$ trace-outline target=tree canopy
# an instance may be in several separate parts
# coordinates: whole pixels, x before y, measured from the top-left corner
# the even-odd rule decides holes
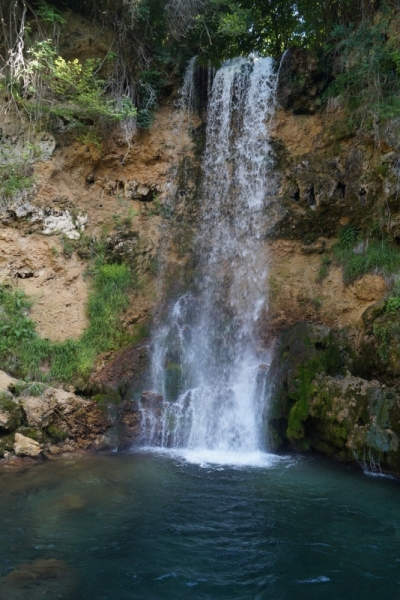
[[[372,17],[378,9],[390,6],[390,0],[112,0],[0,0],[0,83],[22,102],[36,97],[45,98],[44,87],[69,101],[71,105],[84,107],[86,97],[91,100],[92,111],[115,119],[136,118],[141,127],[151,124],[151,111],[155,106],[157,97],[169,83],[180,76],[189,59],[195,55],[213,63],[235,56],[252,54],[277,57],[287,48],[297,46],[327,51],[327,42],[337,42],[344,31],[354,31],[373,21]],[[68,10],[77,13],[113,33],[113,39],[107,55],[108,66],[106,78],[99,74],[101,64],[62,61],[57,44]],[[107,99],[108,92],[113,100]],[[60,88],[61,79],[64,87]]]

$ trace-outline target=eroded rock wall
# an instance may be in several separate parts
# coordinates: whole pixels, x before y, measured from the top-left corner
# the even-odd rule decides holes
[[[304,77],[284,77],[278,91],[283,108],[278,111],[273,135],[281,184],[278,201],[279,209],[267,242],[270,259],[269,304],[262,329],[265,344],[274,337],[277,341],[270,373],[270,392],[264,417],[270,446],[276,449],[290,448],[299,451],[313,450],[375,469],[400,474],[398,441],[400,433],[398,384],[399,380],[399,317],[392,291],[399,275],[394,267],[389,273],[378,267],[349,279],[334,249],[343,228],[362,233],[364,241],[354,242],[351,253],[365,256],[369,241],[377,234],[396,254],[400,218],[398,164],[400,156],[395,123],[368,133],[343,133],[347,116],[339,99],[319,108],[317,100],[324,83],[312,59],[307,59],[297,50],[287,65],[295,74],[305,70]]]

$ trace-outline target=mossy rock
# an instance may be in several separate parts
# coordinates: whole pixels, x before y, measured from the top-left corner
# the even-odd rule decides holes
[[[40,443],[44,442],[44,437],[42,431],[39,429],[32,427],[19,427],[17,432],[23,435]]]
[[[271,423],[278,422],[285,418],[287,424],[285,438],[298,446],[307,447],[301,441],[306,437],[305,424],[309,416],[309,409],[308,404],[313,392],[312,382],[319,373],[340,374],[343,370],[346,358],[331,330],[324,326],[305,323],[297,323],[284,332],[281,337],[277,353],[273,361],[268,375],[269,385],[272,391],[270,405],[264,413],[264,419]]]
[[[184,387],[183,383],[183,379],[182,368],[180,364],[173,363],[169,363],[165,369],[165,381],[166,399],[172,402],[176,401],[182,392]]]
[[[53,424],[53,425],[48,426],[46,431],[49,436],[53,439],[57,441],[64,441],[69,435],[68,431],[65,430]]]
[[[15,437],[14,433],[3,436],[0,437],[0,457],[3,457],[5,452],[9,452],[13,450],[14,437]]]
[[[97,394],[92,397],[92,401],[96,402],[100,406],[119,405],[123,402],[121,396],[116,390],[110,389],[105,392]]]
[[[9,431],[13,431],[19,427],[22,422],[23,416],[22,408],[19,403],[15,401],[11,393],[9,392],[0,392],[0,428]]]

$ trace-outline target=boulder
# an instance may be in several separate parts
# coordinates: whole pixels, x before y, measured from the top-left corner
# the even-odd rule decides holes
[[[24,436],[22,434],[16,433],[15,436],[15,442],[13,446],[15,454],[18,456],[29,456],[34,457],[38,456],[41,452],[41,448],[39,443],[32,439]]]

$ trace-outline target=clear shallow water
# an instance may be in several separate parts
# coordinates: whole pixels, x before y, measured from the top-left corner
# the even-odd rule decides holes
[[[400,590],[400,484],[393,480],[369,477],[351,468],[311,459],[286,459],[264,456],[264,467],[209,465],[206,457],[188,456],[188,460],[201,460],[200,465],[177,456],[144,452],[135,454],[104,456],[58,461],[22,471],[0,473],[0,516],[0,600],[62,598],[70,600],[176,599],[277,600],[321,599],[376,599],[380,593],[386,598],[398,598]]]

